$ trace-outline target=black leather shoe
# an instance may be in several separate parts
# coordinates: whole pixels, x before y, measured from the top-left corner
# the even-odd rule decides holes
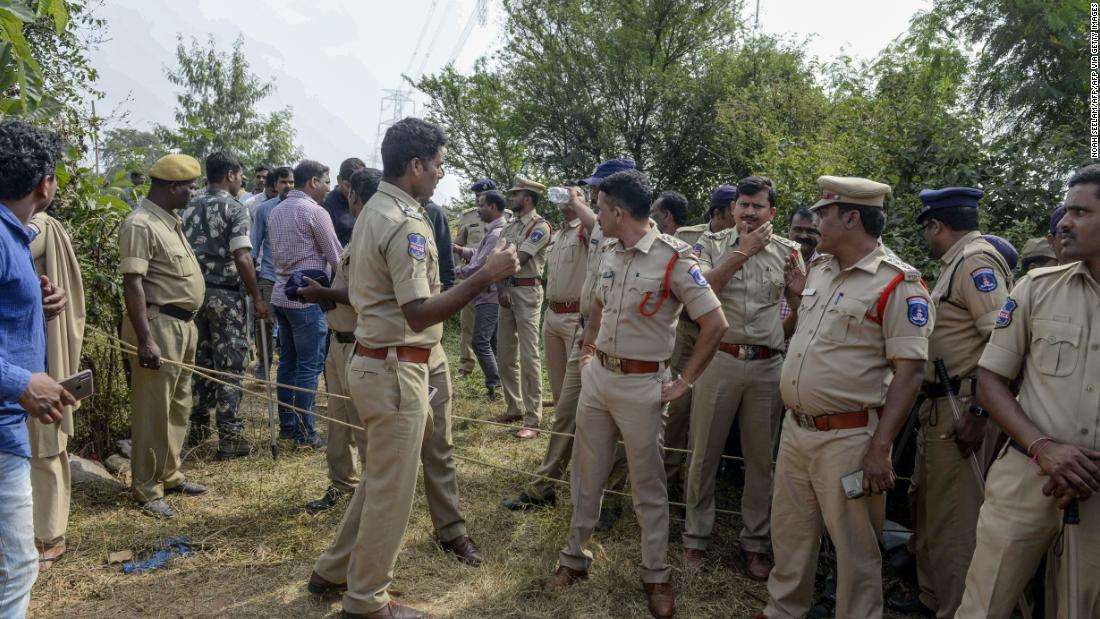
[[[216,457],[220,460],[232,459],[249,456],[252,452],[253,448],[252,444],[242,436],[238,434],[230,434],[219,439],[219,449]]]
[[[332,509],[343,495],[344,493],[333,486],[329,486],[321,498],[307,503],[305,507],[307,513],[314,514]]]
[[[924,616],[935,616],[936,613],[925,605],[917,596],[911,598],[905,599],[894,597],[887,598],[886,603],[887,608],[892,611],[904,614],[910,614]]]
[[[601,510],[599,518],[595,526],[595,531],[604,532],[611,530],[622,514],[622,507],[610,507],[604,506]]]
[[[545,494],[542,498],[536,498],[531,496],[526,493],[520,493],[517,497],[503,500],[502,505],[506,508],[512,511],[522,511],[538,509],[555,505],[556,503],[556,495],[552,492]]]
[[[141,510],[148,515],[163,519],[172,519],[174,515],[173,511],[163,498],[159,498],[145,502],[141,504]]]
[[[185,481],[176,486],[169,488],[165,488],[165,493],[170,494],[180,494],[188,496],[193,496],[205,494],[208,490],[206,486],[199,484]]]

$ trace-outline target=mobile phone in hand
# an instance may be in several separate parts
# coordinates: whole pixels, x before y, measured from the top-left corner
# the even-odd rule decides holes
[[[863,470],[858,470],[841,478],[841,483],[845,494],[848,499],[856,499],[864,496],[863,488],[864,474]]]
[[[78,401],[87,398],[95,393],[92,370],[86,369],[59,382],[60,385],[67,391]]]

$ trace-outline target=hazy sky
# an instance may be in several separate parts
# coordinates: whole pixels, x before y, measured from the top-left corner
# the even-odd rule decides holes
[[[277,92],[261,104],[261,111],[272,111],[288,105],[293,108],[297,140],[307,156],[335,167],[347,156],[357,156],[370,163],[375,146],[383,91],[402,86],[401,73],[435,72],[454,58],[459,71],[470,69],[476,59],[499,48],[503,16],[498,0],[489,0],[488,24],[475,23],[463,47],[458,43],[478,0],[434,0],[412,0],[320,0],[311,6],[298,0],[193,0],[185,3],[162,0],[107,0],[96,13],[107,20],[107,40],[90,54],[100,76],[97,87],[107,94],[97,107],[100,114],[128,112],[112,125],[148,129],[155,123],[172,124],[175,88],[165,78],[165,67],[173,64],[177,33],[205,41],[211,34],[226,50],[240,34],[254,75],[275,77]],[[914,12],[931,7],[931,0],[760,0],[760,27],[763,32],[784,35],[799,41],[809,36],[808,52],[826,60],[843,53],[869,59],[905,30]],[[442,204],[457,194],[467,180],[445,176],[434,198]],[[418,115],[424,99],[415,94]],[[423,31],[420,53],[412,56]],[[755,3],[747,0],[750,20]]]

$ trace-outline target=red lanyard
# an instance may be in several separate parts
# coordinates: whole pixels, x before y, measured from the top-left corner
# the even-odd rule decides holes
[[[645,308],[652,295],[652,291],[647,291],[639,307],[640,313],[646,317],[652,317],[659,311],[665,300],[670,295],[670,280],[672,271],[679,257],[679,252],[673,254],[666,268],[661,295],[655,306],[651,312],[647,312]]]

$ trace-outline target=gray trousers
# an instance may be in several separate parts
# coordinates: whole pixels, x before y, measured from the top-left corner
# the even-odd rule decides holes
[[[485,377],[485,383],[487,387],[494,387],[499,385],[500,381],[495,353],[495,339],[498,315],[498,304],[485,303],[475,306],[475,318],[471,346]]]

